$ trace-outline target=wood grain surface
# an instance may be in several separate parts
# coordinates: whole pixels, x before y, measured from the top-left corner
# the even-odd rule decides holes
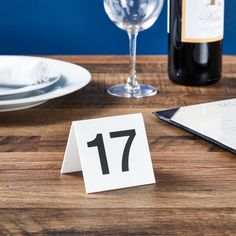
[[[224,57],[223,79],[218,83],[207,87],[186,87],[173,84],[168,79],[166,57],[146,56],[138,57],[138,75],[141,82],[149,83],[159,88],[160,94],[154,97],[132,100],[111,97],[106,92],[106,88],[111,85],[121,83],[126,79],[128,70],[128,58],[121,56],[100,56],[88,57],[66,56],[58,56],[54,58],[80,64],[91,71],[93,78],[91,83],[82,90],[61,98],[50,101],[38,107],[27,110],[7,113],[0,113],[0,235],[181,235],[236,235],[236,156],[206,141],[154,118],[152,112],[164,109],[236,97],[236,57]],[[59,175],[71,123],[74,120],[133,113],[143,112],[148,136],[157,184],[87,195],[85,193],[83,178],[81,173]]]

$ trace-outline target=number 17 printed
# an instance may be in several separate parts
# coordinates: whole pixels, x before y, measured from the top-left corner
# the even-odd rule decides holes
[[[122,172],[126,172],[129,171],[129,155],[131,146],[134,139],[136,135],[136,133],[135,129],[131,129],[131,130],[118,131],[114,132],[110,132],[110,138],[113,139],[113,138],[128,137],[126,144],[124,148],[122,160]],[[97,147],[99,155],[102,171],[103,175],[110,174],[105,147],[102,134],[100,133],[101,134],[97,134],[95,139],[89,142],[87,142],[87,144],[89,148],[93,147]]]

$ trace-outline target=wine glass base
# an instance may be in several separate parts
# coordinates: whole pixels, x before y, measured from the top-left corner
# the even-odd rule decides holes
[[[141,98],[145,97],[152,96],[156,95],[158,92],[158,90],[153,87],[149,85],[145,85],[141,84],[139,85],[139,89],[127,89],[127,86],[124,84],[120,85],[113,86],[107,89],[107,92],[111,95],[119,97],[130,98]]]

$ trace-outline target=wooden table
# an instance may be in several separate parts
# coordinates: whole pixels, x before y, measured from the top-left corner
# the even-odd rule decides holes
[[[160,235],[236,235],[236,156],[208,142],[154,118],[153,111],[169,108],[236,97],[236,57],[224,57],[224,77],[218,84],[207,87],[187,87],[175,85],[168,80],[167,73],[166,57],[139,57],[138,62],[138,70],[140,79],[159,88],[161,92],[157,96],[143,99],[133,100],[122,99],[109,96],[105,91],[108,86],[122,82],[127,78],[128,62],[128,57],[54,57],[60,59],[81,64],[92,72],[93,80],[86,88],[73,94],[46,103],[38,107],[22,111],[0,114],[0,235],[27,235],[31,234],[70,235],[86,234],[91,235],[111,235],[130,234],[139,235],[143,234]],[[60,170],[69,131],[71,121],[99,117],[132,113],[142,112],[144,116],[156,178],[157,184],[95,194],[86,195],[83,180],[81,173],[60,176]]]

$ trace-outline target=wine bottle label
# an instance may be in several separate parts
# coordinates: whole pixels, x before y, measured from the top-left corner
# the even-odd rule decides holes
[[[195,43],[208,42],[213,42],[218,41],[223,39],[224,23],[224,0],[182,0],[182,42],[191,42]]]

